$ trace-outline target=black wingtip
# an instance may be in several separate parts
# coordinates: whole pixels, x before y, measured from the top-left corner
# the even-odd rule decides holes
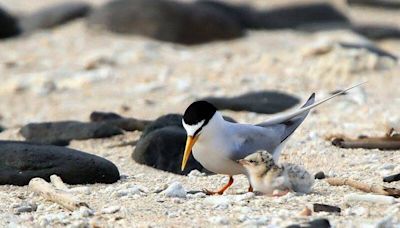
[[[315,93],[312,93],[310,97],[309,97],[307,101],[302,107],[302,108],[305,107],[306,107],[314,103],[315,99]]]

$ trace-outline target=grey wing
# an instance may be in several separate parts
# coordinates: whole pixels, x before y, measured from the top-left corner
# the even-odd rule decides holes
[[[236,133],[234,137],[235,144],[234,151],[232,151],[230,155],[230,159],[235,160],[241,159],[259,150],[265,150],[272,154],[275,150],[281,143],[281,138],[285,131],[286,126],[281,124],[277,124],[272,126],[266,127],[261,127],[247,124],[248,128],[241,128],[235,131]]]
[[[258,124],[257,126],[268,128],[275,125],[284,125],[284,131],[281,135],[281,137],[280,142],[284,142],[297,128],[304,120],[307,116],[310,111],[309,109],[297,115],[296,116],[281,120],[283,121],[279,123],[268,121]],[[307,101],[301,108],[302,110],[306,107],[311,106],[315,101],[315,93],[313,93]]]

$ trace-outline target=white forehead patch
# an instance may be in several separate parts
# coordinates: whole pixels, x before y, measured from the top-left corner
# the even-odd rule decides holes
[[[205,120],[203,120],[194,125],[189,125],[185,123],[183,119],[182,118],[182,123],[184,128],[185,128],[186,131],[188,136],[194,136],[195,132],[204,124]]]

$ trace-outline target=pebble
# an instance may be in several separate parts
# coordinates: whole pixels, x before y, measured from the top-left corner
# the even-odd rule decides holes
[[[121,189],[113,193],[112,196],[122,197],[127,196],[141,195],[139,196],[147,195],[141,186],[137,186],[133,185],[133,186],[128,187],[125,189]]]
[[[230,223],[228,218],[223,216],[216,216],[212,217],[208,220],[212,223],[220,225],[229,225],[229,223]]]
[[[249,226],[259,226],[268,225],[270,221],[271,221],[269,217],[268,217],[262,216],[264,217],[247,218],[249,219],[245,220],[244,225]],[[270,227],[269,225],[268,227]]]
[[[110,206],[102,209],[101,212],[101,213],[106,214],[112,214],[118,212],[120,210],[120,206],[116,206],[118,205],[114,206]]]
[[[169,197],[186,198],[187,193],[186,191],[180,182],[173,182],[173,183],[169,185],[167,189],[162,192],[165,196]]]
[[[362,216],[367,214],[368,212],[369,211],[365,208],[360,206],[356,207],[353,207],[345,209],[343,214],[347,216],[354,216],[354,215],[358,216]]]
[[[76,218],[89,217],[94,215],[94,211],[86,207],[81,207],[77,210],[73,211],[72,216]]]
[[[188,175],[189,178],[194,178],[204,176],[207,174],[203,173],[196,169],[195,169],[191,171],[190,172]]]
[[[314,179],[324,179],[326,177],[324,172],[320,171],[316,173],[314,177],[316,178]]]
[[[204,201],[204,203],[209,204],[213,206],[213,208],[218,209],[227,209],[230,205],[232,202],[232,200],[227,196],[209,196],[211,197],[207,197]]]
[[[37,204],[35,203],[23,203],[22,205],[18,205],[15,209],[15,214],[25,213],[30,212],[36,211],[38,208]]]

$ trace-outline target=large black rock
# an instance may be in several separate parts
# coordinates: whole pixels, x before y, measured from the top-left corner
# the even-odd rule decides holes
[[[65,183],[72,184],[112,183],[118,181],[120,177],[118,169],[113,163],[103,158],[90,154],[67,148],[50,145],[43,145],[25,142],[15,141],[4,141],[0,140],[0,184],[20,185],[18,186],[27,185],[32,178],[37,177],[41,177],[48,181],[51,175],[55,174],[61,177]]]
[[[201,99],[205,100],[213,104],[217,109],[222,110],[226,109],[236,111],[247,111],[259,113],[270,114],[281,112],[290,108],[294,106],[299,103],[299,99],[293,96],[284,93],[271,91],[261,91],[257,92],[252,92],[244,94],[239,96],[226,98],[224,97],[209,97]]]
[[[57,145],[61,146],[68,145],[71,140],[81,140],[95,138],[101,138],[108,137],[116,135],[123,133],[121,129],[115,125],[109,124],[105,122],[92,122],[88,123],[75,121],[62,121],[58,122],[31,123],[26,125],[21,128],[20,132],[24,137],[27,141],[45,144],[50,144]]]
[[[178,174],[188,174],[191,170],[196,169],[202,171],[206,170],[191,156],[187,162],[187,166],[183,172],[181,170],[181,164],[186,141],[186,132],[182,124],[182,115],[178,114],[167,114],[158,118],[146,127],[141,136],[132,154],[132,158],[138,163],[143,164],[162,170]]]
[[[112,32],[128,34],[136,34],[145,36],[160,40],[165,41],[187,44],[196,44],[216,40],[229,39],[241,37],[244,32],[239,22],[228,13],[206,4],[188,3],[165,0],[115,0],[107,3],[101,7],[92,11],[88,21],[90,27],[100,27]]]
[[[143,164],[162,170],[178,174],[188,174],[191,170],[195,169],[205,172],[204,168],[191,155],[188,161],[185,170],[181,172],[181,165],[186,139],[186,133],[184,129],[176,126],[167,126],[169,127],[160,128],[149,133],[144,137],[139,140],[131,157],[138,163]]]
[[[18,24],[18,20],[13,16],[0,7],[0,39],[4,38],[8,38],[19,35],[21,31]]]
[[[84,17],[91,11],[91,7],[88,3],[80,2],[65,2],[53,5],[41,9],[31,14],[24,17],[21,17],[20,22],[22,28],[25,32],[29,32],[40,29],[47,29],[55,27],[71,21],[78,18]]]

